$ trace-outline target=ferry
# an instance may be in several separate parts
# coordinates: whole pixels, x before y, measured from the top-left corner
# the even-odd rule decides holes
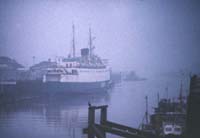
[[[20,79],[16,80],[16,83],[12,83],[12,85],[9,83],[1,83],[2,89],[7,90],[5,89],[13,90],[13,88],[18,91],[28,91],[26,92],[32,91],[39,92],[37,91],[50,92],[87,92],[106,91],[109,87],[111,83],[111,76],[110,78],[111,70],[107,65],[108,61],[107,60],[103,60],[93,52],[94,48],[93,43],[93,39],[91,29],[89,29],[89,47],[81,49],[81,55],[76,57],[75,36],[75,28],[73,24],[72,28],[73,32],[72,47],[72,56],[70,53],[67,58],[65,57],[57,57],[55,62],[50,61],[46,63],[52,63],[48,66],[43,68],[40,66],[35,69],[31,68],[29,71],[29,76],[33,76],[26,79]]]

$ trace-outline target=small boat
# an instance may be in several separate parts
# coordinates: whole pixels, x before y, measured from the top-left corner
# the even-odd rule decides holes
[[[173,100],[169,99],[159,99],[158,105],[159,106],[154,109],[154,113],[150,115],[150,121],[148,121],[149,116],[148,114],[148,110],[146,110],[145,117],[147,121],[141,125],[143,131],[150,132],[160,136],[165,136],[169,135],[174,136],[180,136],[185,132],[186,126],[185,128],[186,122],[186,98],[182,96],[182,82],[181,84],[180,94],[179,97],[175,100],[174,98]],[[146,101],[146,105],[148,105],[147,100]],[[146,107],[147,109],[149,108],[147,107]]]

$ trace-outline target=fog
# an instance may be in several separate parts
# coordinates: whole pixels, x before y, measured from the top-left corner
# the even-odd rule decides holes
[[[70,53],[72,44],[72,25],[74,22],[75,28],[76,54],[80,55],[79,48],[88,47],[88,30],[91,26],[92,33],[96,38],[94,42],[96,54],[103,58],[109,59],[110,65],[114,71],[134,70],[140,74],[148,75],[153,73],[172,72],[183,70],[190,72],[198,72],[200,69],[200,38],[200,20],[199,16],[200,10],[200,2],[192,0],[72,0],[22,0],[0,0],[0,56],[7,56],[15,59],[20,63],[27,67],[33,65],[33,55],[36,63],[51,58],[53,59],[57,56],[66,56]]]

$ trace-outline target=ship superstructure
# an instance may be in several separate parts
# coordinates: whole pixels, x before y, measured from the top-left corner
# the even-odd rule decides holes
[[[60,57],[56,59],[57,66],[52,68],[48,68],[46,74],[44,74],[43,78],[43,82],[61,82],[63,83],[68,82],[81,83],[100,82],[105,82],[110,80],[110,70],[97,55],[93,54],[93,49],[94,49],[92,41],[91,29],[89,29],[89,48],[85,48],[81,49],[81,56],[77,57],[75,53],[75,44],[74,25],[72,26],[73,30],[72,49],[73,49],[72,56],[68,56],[68,58]]]

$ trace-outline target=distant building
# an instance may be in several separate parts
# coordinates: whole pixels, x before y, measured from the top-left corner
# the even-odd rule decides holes
[[[50,60],[46,61],[43,61],[30,67],[29,74],[30,74],[29,79],[32,80],[42,80],[43,75],[45,74],[48,68],[56,67],[57,63],[55,62],[53,62]]]
[[[24,68],[21,64],[17,63],[14,59],[11,59],[7,57],[1,56],[0,59],[0,70],[16,70],[20,68]]]
[[[1,56],[0,59],[0,81],[6,81],[4,80],[9,81],[9,80],[12,81],[17,80],[19,77],[19,75],[21,71],[18,71],[23,69],[21,68],[25,68],[20,64],[18,63],[13,59],[7,57]]]

